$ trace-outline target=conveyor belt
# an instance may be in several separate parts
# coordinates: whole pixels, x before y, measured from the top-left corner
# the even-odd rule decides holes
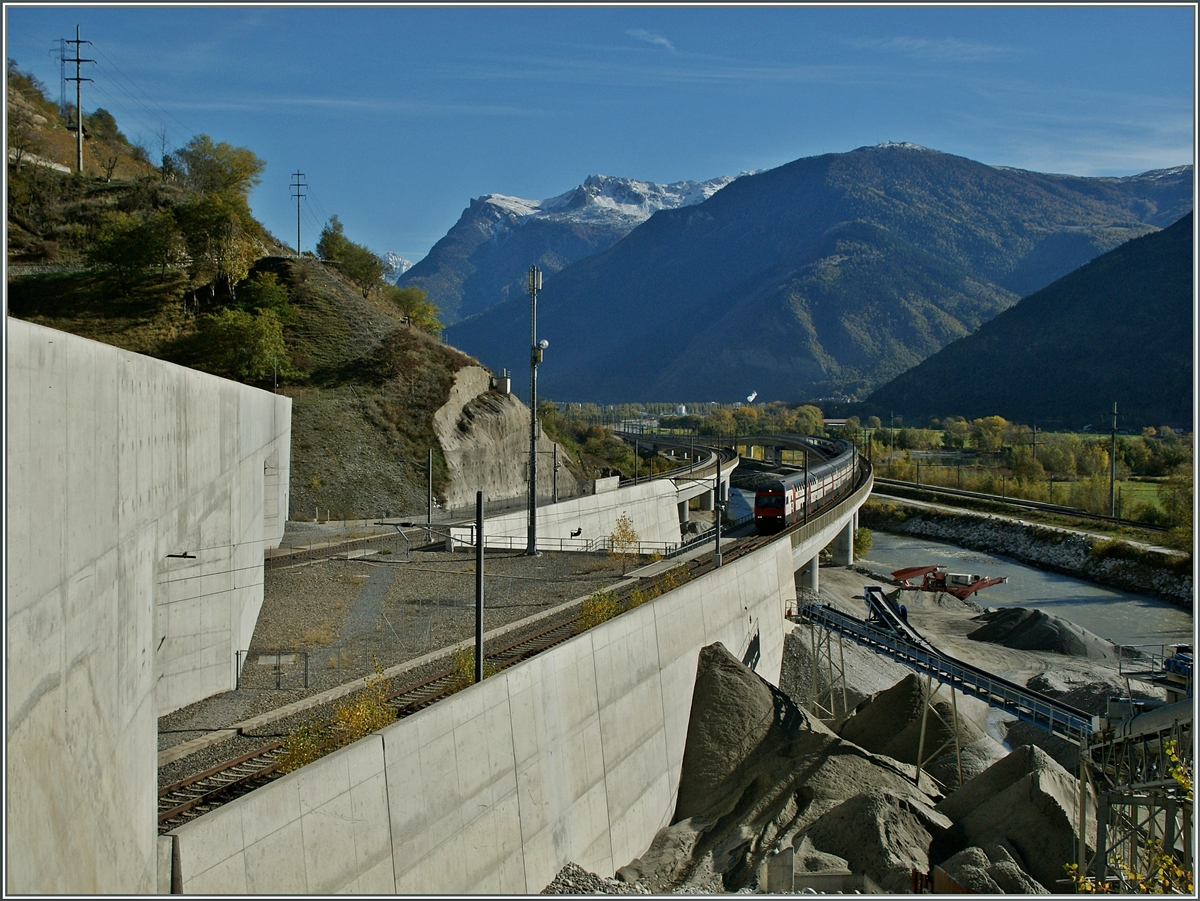
[[[897,610],[887,599],[881,586],[868,586],[863,590],[868,608],[868,623],[879,622],[885,629],[899,636],[912,644],[920,646],[929,651],[937,652],[935,648],[908,623],[906,617],[902,617]]]
[[[1025,687],[1001,678],[939,652],[917,633],[901,621],[884,598],[880,598],[886,625],[863,621],[842,613],[826,605],[806,604],[799,609],[799,616],[830,631],[843,635],[879,654],[892,658],[918,672],[932,677],[1005,712],[1075,743],[1083,743],[1092,732],[1092,718],[1085,713]],[[874,592],[868,590],[866,594],[869,603]],[[872,604],[873,613],[879,608]]]

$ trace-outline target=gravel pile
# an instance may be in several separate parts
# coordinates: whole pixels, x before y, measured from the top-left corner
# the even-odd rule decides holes
[[[1047,651],[1111,663],[1118,659],[1119,649],[1111,642],[1072,622],[1036,609],[1014,607],[991,609],[973,618],[984,625],[966,635],[971,640],[996,643],[1012,649],[1036,651]]]
[[[629,884],[615,879],[605,878],[589,872],[572,862],[562,868],[551,883],[542,890],[540,894],[649,894],[648,890],[639,884]]]

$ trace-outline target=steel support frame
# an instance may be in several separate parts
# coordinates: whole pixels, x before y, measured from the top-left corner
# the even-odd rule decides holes
[[[810,645],[812,649],[810,667],[808,709],[826,723],[836,722],[839,718],[837,711],[837,701],[840,696],[842,719],[849,714],[846,690],[845,665],[841,634],[837,634],[837,661],[835,665],[832,643],[834,633],[810,623]],[[823,672],[825,676],[826,688],[822,691],[818,689],[819,679]]]
[[[915,784],[919,785],[920,775],[925,764],[937,758],[953,743],[956,756],[958,783],[961,788],[964,781],[962,768],[961,749],[958,736],[959,721],[957,712],[956,693],[952,684],[939,681],[936,689],[932,685],[932,675],[926,675],[924,688],[921,726],[916,765]],[[940,722],[950,730],[953,737],[945,742],[926,757],[924,753],[928,716],[931,711]],[[934,700],[944,686],[948,686],[950,694],[952,711],[952,723],[946,723],[940,712],[934,706]]]

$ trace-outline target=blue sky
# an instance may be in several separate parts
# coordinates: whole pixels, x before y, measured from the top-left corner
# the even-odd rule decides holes
[[[826,6],[708,7],[102,6],[6,6],[6,54],[59,95],[58,38],[73,38],[77,24],[87,45],[83,109],[107,108],[126,134],[157,152],[163,125],[174,148],[198,133],[252,149],[268,166],[250,201],[255,213],[280,240],[294,245],[297,225],[290,174],[305,173],[302,246],[311,250],[322,222],[336,213],[352,240],[417,261],[454,224],[471,198],[494,192],[538,200],[560,194],[596,173],[662,182],[713,178],[884,141],[909,141],[990,164],[1089,176],[1126,175],[1193,162],[1195,27],[1193,6],[1125,7],[910,7]]]

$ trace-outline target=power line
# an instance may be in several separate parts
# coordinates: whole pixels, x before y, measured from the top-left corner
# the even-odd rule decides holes
[[[165,116],[169,119],[173,119],[178,126],[186,133],[189,128],[180,121],[168,110],[163,108],[156,100],[139,87],[141,86],[123,71],[122,73],[120,66],[116,65],[115,62],[106,55],[97,50],[96,55],[106,62],[117,73],[135,88],[151,103]],[[136,97],[130,96],[133,101],[140,104]],[[146,109],[147,114],[154,116],[149,109]],[[118,85],[123,90],[125,90],[124,86]]]

